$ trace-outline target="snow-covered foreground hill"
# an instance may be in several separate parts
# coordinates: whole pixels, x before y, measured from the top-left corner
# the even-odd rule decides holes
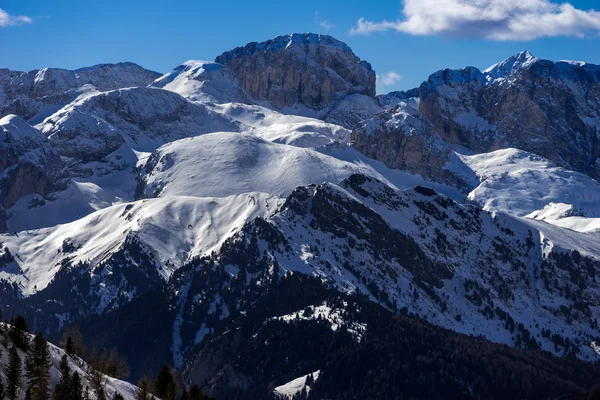
[[[137,392],[137,387],[125,381],[119,380],[108,376],[104,376],[105,390],[108,399],[112,399],[115,393],[120,393],[125,400],[134,400]],[[76,355],[68,356],[68,363],[71,373],[76,373],[80,376],[83,389],[89,388],[90,399],[97,400],[92,388],[91,379],[90,375],[92,368],[80,358]],[[59,382],[61,378],[60,368],[59,367],[61,360],[65,354],[64,350],[48,342],[51,363],[50,374],[50,383],[49,388],[52,390]],[[12,346],[12,342],[9,338],[5,346],[0,342],[0,348],[2,352],[0,359],[0,380],[6,383],[6,372],[8,364],[8,349]],[[20,349],[17,350],[23,367],[22,374],[23,378],[25,373],[24,364],[26,357],[26,353]],[[19,399],[24,399],[26,390],[26,379],[22,378],[21,387]],[[3,327],[8,329],[8,325],[4,324]],[[34,335],[29,335],[32,340]]]

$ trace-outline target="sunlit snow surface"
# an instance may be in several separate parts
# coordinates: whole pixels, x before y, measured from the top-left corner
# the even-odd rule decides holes
[[[295,395],[301,393],[304,389],[308,395],[310,391],[310,387],[306,385],[306,380],[309,375],[312,375],[315,382],[317,380],[320,374],[320,370],[318,370],[309,374],[301,376],[283,385],[279,386],[274,389],[274,394],[279,397],[285,400],[291,400]]]

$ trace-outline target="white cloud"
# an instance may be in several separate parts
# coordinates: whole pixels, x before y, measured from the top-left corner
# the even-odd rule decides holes
[[[336,26],[329,21],[325,19],[321,19],[319,16],[319,12],[315,12],[315,20],[324,30],[324,31],[328,32]]]
[[[322,28],[326,31],[330,31],[334,26],[332,23],[327,20],[321,20],[319,23]]]
[[[9,14],[4,10],[0,8],[0,27],[3,27],[19,25],[30,23],[32,23],[32,19],[26,16],[14,16]]]
[[[382,76],[377,75],[377,80],[384,86],[388,86],[393,85],[400,81],[402,77],[398,74],[397,73],[392,71],[393,72],[388,72]]]
[[[403,0],[403,18],[393,21],[372,22],[361,18],[349,32],[353,34],[365,34],[392,30],[413,35],[439,35],[464,38],[482,38],[496,40],[531,40],[544,37],[561,36],[581,37],[600,34],[600,12],[593,10],[580,10],[568,3],[558,4],[548,0]]]

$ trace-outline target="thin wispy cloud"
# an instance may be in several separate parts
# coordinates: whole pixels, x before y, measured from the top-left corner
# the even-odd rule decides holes
[[[15,16],[10,14],[4,10],[0,8],[0,27],[4,27],[21,25],[26,24],[32,23],[32,18],[25,16]]]
[[[324,30],[324,31],[328,32],[336,26],[333,24],[328,20],[320,18],[319,13],[320,12],[315,12],[315,20]]]
[[[398,73],[391,71],[392,72],[388,72],[381,76],[378,75],[377,78],[378,81],[381,85],[386,86],[394,85],[400,81],[402,77]]]
[[[437,35],[462,38],[478,38],[508,41],[506,40],[518,41],[531,40],[544,37],[567,36],[583,38],[582,37],[600,35],[600,12],[593,10],[581,10],[568,3],[558,4],[548,0],[403,0],[403,17],[394,21],[387,20],[375,22],[360,18],[350,32],[352,34],[367,34],[375,32],[396,31],[413,35]]]

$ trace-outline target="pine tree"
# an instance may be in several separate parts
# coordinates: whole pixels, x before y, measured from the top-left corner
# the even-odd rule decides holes
[[[104,354],[102,355],[105,360],[106,369],[104,372],[108,375],[115,378],[124,378],[128,376],[130,372],[129,366],[125,358],[121,356],[118,352],[116,348],[113,348],[108,355]]]
[[[47,400],[48,396],[51,365],[48,344],[41,333],[37,333],[29,347],[25,361],[25,374],[28,384],[28,390],[30,390],[32,400]]]
[[[202,392],[202,391],[196,383],[190,390],[189,395],[189,400],[214,400]]]
[[[154,391],[155,395],[164,400],[174,400],[177,396],[177,385],[171,369],[167,365],[163,365],[154,383]]]
[[[7,384],[7,396],[8,400],[16,400],[19,396],[21,380],[21,360],[16,347],[12,345],[9,351],[8,358],[8,365],[6,374]]]
[[[190,400],[190,397],[188,392],[185,388],[183,392],[180,400]]]
[[[138,391],[137,389],[135,400],[150,400],[152,399],[152,395],[150,393],[150,382],[148,378],[143,378],[139,381],[138,386]]]
[[[67,352],[68,356],[78,355],[76,356],[82,357],[85,351],[82,335],[77,325],[66,328],[63,332],[62,337],[59,343]]]
[[[115,392],[114,397],[113,395],[113,400],[124,400],[123,396],[118,392]]]
[[[15,320],[11,319],[11,326],[10,330],[9,335],[14,345],[21,349],[25,351],[28,349],[29,343],[29,338],[27,333],[29,330],[28,326],[24,318],[20,314]]]
[[[55,386],[53,397],[54,400],[70,400],[70,390],[71,382],[70,369],[68,364],[68,360],[66,354],[64,354],[59,365],[59,370],[61,375],[59,383]]]
[[[69,336],[68,335],[65,346],[65,350],[67,354],[72,355],[74,354],[74,348],[72,338]]]
[[[80,376],[77,372],[74,372],[71,377],[70,382],[69,389],[69,393],[68,395],[70,400],[82,400],[84,397],[83,393],[83,389]],[[87,387],[86,390],[86,395],[89,400],[89,393],[87,393]]]

